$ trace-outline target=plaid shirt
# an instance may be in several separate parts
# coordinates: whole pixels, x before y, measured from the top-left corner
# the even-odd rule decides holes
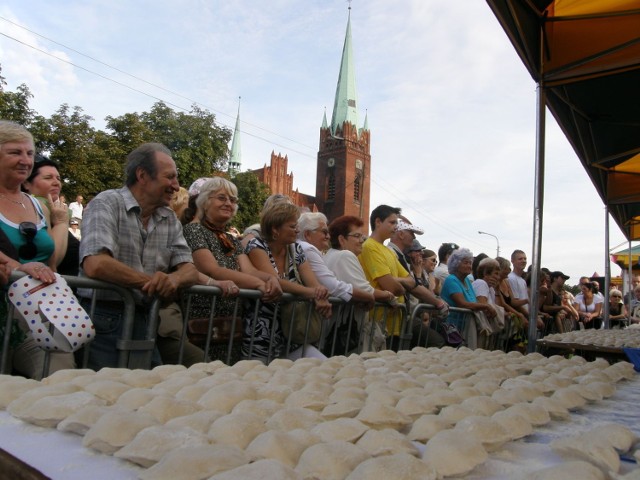
[[[82,228],[82,240],[80,244],[80,263],[88,256],[107,253],[117,260],[136,270],[151,275],[158,271],[169,273],[178,265],[185,262],[192,263],[191,251],[184,238],[181,225],[172,210],[167,207],[160,207],[152,213],[145,231],[140,218],[141,208],[127,186],[116,190],[109,190],[101,193],[93,199],[85,210]],[[98,299],[109,300],[121,300],[120,295],[108,291],[98,293]],[[138,304],[143,301],[143,295],[140,290],[133,290]],[[80,296],[89,297],[92,290],[79,289]],[[81,267],[80,276],[86,276]]]

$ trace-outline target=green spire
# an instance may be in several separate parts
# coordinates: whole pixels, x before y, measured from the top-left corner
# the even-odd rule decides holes
[[[228,172],[231,177],[235,176],[240,170],[241,166],[241,156],[240,133],[240,101],[241,97],[239,97],[238,113],[237,115],[231,148],[228,165]]]
[[[342,128],[343,123],[347,121],[357,127],[358,123],[357,108],[357,99],[355,75],[352,48],[350,18],[350,8],[343,50],[339,75],[336,92],[332,119],[331,124],[331,131],[334,135],[338,128]]]

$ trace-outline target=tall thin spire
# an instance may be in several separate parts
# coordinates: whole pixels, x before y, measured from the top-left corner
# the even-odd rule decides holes
[[[240,172],[241,164],[241,155],[240,132],[240,105],[241,97],[239,97],[238,110],[230,153],[228,164],[228,172],[230,177],[234,177],[238,173]]]
[[[357,98],[355,72],[353,58],[350,21],[351,6],[349,4],[349,14],[337,86],[331,124],[331,133],[335,134],[338,128],[342,128],[343,123],[347,121],[357,127],[358,123],[357,106]]]

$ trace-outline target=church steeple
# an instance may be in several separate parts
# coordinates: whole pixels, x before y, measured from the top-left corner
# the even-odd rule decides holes
[[[366,221],[369,215],[371,166],[370,143],[370,134],[367,116],[363,128],[358,128],[358,120],[356,86],[352,47],[350,17],[351,7],[349,13],[331,124],[326,123],[326,108],[320,133],[320,138],[316,172],[316,205],[319,211],[323,212],[330,221],[342,215],[353,215]]]
[[[358,123],[356,81],[352,47],[350,17],[351,7],[349,7],[349,14],[338,80],[336,91],[331,124],[331,132],[334,136],[340,130],[342,130],[343,124],[346,121],[357,127]]]
[[[240,133],[240,101],[241,97],[239,97],[238,112],[236,120],[228,164],[228,174],[232,179],[236,174],[240,172],[241,164],[241,156]]]

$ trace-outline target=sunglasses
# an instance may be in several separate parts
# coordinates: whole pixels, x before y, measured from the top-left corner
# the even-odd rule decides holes
[[[19,224],[19,233],[25,236],[26,243],[19,247],[18,252],[19,256],[23,259],[30,260],[37,256],[37,248],[35,244],[34,239],[37,233],[37,229],[36,225],[32,222],[23,222]]]

